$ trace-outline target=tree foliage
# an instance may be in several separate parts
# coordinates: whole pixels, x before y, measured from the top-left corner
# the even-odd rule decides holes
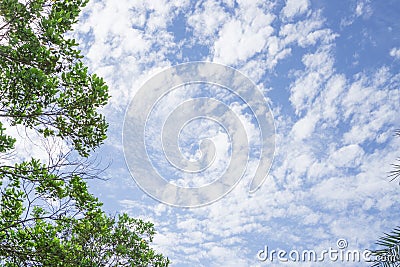
[[[395,267],[400,266],[400,226],[398,226],[389,233],[384,233],[384,235],[379,238],[376,244],[382,247],[382,248],[373,251],[373,255],[377,257],[378,260],[371,265],[374,267],[382,266],[383,267]],[[391,178],[391,181],[398,179],[400,176],[400,157],[396,163],[392,164],[393,168],[389,173],[389,178]],[[396,136],[400,137],[400,130],[397,130],[395,134]]]
[[[149,246],[156,231],[151,223],[132,218],[125,214],[108,217],[101,208],[102,203],[88,191],[85,179],[97,177],[96,173],[90,172],[86,163],[85,158],[106,139],[107,122],[98,110],[106,104],[109,97],[107,87],[102,78],[89,74],[88,69],[82,62],[82,57],[74,39],[65,37],[77,21],[80,11],[88,2],[80,0],[62,0],[58,1],[40,0],[0,0],[0,264],[4,266],[168,266],[169,260],[162,255],[157,253]],[[7,134],[7,128],[16,126],[35,131],[44,141],[62,140],[70,150],[67,154],[60,149],[50,150],[48,162],[33,158],[22,158],[12,154],[18,137]],[[79,154],[71,156],[75,150]]]
[[[102,115],[96,112],[97,108],[105,105],[109,97],[106,86],[102,78],[88,74],[88,70],[81,61],[80,51],[76,48],[77,44],[74,39],[64,38],[65,32],[72,30],[72,25],[76,22],[81,8],[85,5],[87,1],[66,1],[26,0],[24,4],[16,0],[1,0],[0,5],[1,18],[0,33],[0,81],[1,85],[0,102],[0,116],[9,119],[12,124],[21,124],[35,129],[45,136],[56,135],[72,143],[77,151],[83,156],[87,156],[90,150],[98,146],[106,137],[107,124]]]

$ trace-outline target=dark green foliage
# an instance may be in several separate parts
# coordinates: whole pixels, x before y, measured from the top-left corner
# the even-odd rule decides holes
[[[5,266],[168,266],[169,260],[162,255],[157,253],[149,246],[155,233],[153,224],[125,215],[108,216],[101,209],[102,203],[88,191],[85,179],[96,177],[84,167],[83,159],[106,139],[107,122],[97,110],[106,104],[109,97],[107,87],[102,78],[89,74],[83,63],[75,40],[66,38],[65,35],[76,21],[81,10],[88,1],[74,0],[51,1],[47,0],[0,0],[0,265]],[[39,160],[32,158],[22,159],[12,155],[17,136],[8,136],[4,125],[18,125],[35,130],[44,139],[61,138],[71,149],[79,153],[78,161],[72,161],[68,158],[70,154],[49,155],[49,163],[45,164]]]
[[[88,70],[80,60],[81,56],[74,39],[63,38],[65,34],[77,20],[81,8],[85,6],[86,1],[46,1],[42,0],[28,1],[25,5],[15,0],[1,0],[0,5],[0,13],[2,20],[0,35],[0,116],[6,118],[13,124],[21,124],[39,131],[45,136],[56,135],[72,143],[77,151],[83,156],[87,156],[90,150],[98,146],[106,137],[107,124],[102,115],[95,110],[106,104],[109,97],[106,86],[102,78],[88,74]]]

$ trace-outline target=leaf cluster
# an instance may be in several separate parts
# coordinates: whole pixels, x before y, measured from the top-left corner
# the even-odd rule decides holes
[[[105,140],[107,124],[103,115],[97,112],[98,108],[104,106],[109,98],[107,86],[102,78],[94,74],[89,76],[88,69],[82,62],[80,52],[74,39],[64,38],[65,34],[72,29],[72,25],[76,22],[81,9],[86,5],[87,1],[73,0],[56,1],[34,0],[28,1],[24,4],[17,0],[1,0],[0,7],[0,116],[8,119],[12,125],[21,124],[27,127],[35,129],[46,137],[51,136],[57,136],[69,141],[82,156],[88,156],[90,151],[98,146]]]

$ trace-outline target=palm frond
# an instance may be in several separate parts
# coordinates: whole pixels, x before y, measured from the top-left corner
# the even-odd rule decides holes
[[[383,248],[376,250],[372,251],[372,255],[377,259],[370,267],[379,267],[377,266],[386,267],[396,267],[400,266],[400,226],[398,226],[389,233],[385,233],[382,237],[379,238],[376,244],[383,247]]]
[[[393,166],[393,170],[390,171],[388,177],[392,179],[389,181],[392,181],[400,177],[400,158],[398,158],[397,161],[399,163],[391,164]],[[400,185],[400,180],[399,183]]]
[[[400,177],[400,158],[398,158],[397,161],[399,163],[391,164],[393,166],[393,170],[390,171],[388,177],[391,178],[391,181],[395,180]],[[400,137],[400,129],[396,130],[395,131],[394,135]],[[400,186],[400,182],[399,180],[399,184]]]

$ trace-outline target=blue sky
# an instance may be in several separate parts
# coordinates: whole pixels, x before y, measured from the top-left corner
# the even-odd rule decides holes
[[[92,192],[99,195],[109,213],[123,212],[154,222],[157,230],[154,246],[170,258],[174,266],[263,266],[277,264],[280,262],[260,262],[255,255],[267,245],[271,249],[310,249],[321,250],[336,246],[336,241],[341,238],[347,239],[349,249],[371,248],[377,237],[398,225],[398,203],[400,188],[396,182],[389,182],[387,174],[395,160],[400,154],[400,139],[393,137],[394,130],[400,127],[399,105],[400,95],[400,23],[399,19],[400,7],[395,1],[369,1],[365,0],[335,1],[292,0],[284,1],[231,0],[221,1],[147,1],[116,0],[98,1],[92,0],[84,10],[73,34],[79,41],[89,69],[104,77],[108,84],[112,98],[104,111],[110,124],[108,141],[96,153],[103,163],[112,163],[103,175],[110,179],[106,182],[96,181],[90,183]],[[156,201],[141,190],[132,178],[124,159],[122,133],[125,111],[136,92],[151,76],[171,66],[192,61],[207,61],[223,64],[237,69],[251,79],[264,94],[274,116],[276,145],[275,158],[268,176],[259,190],[250,196],[247,187],[251,175],[245,176],[231,192],[215,203],[199,208],[188,209],[172,207]],[[192,126],[187,129],[181,144],[216,130],[207,126],[203,127]],[[223,133],[215,144],[220,151],[229,151],[229,139]],[[325,262],[319,266],[366,266],[362,263]],[[174,99],[184,101],[194,96],[182,90]],[[196,147],[183,146],[182,150],[196,157]],[[163,164],[157,161],[155,165],[161,174],[171,172],[162,168]],[[203,182],[215,178],[213,173],[205,173]],[[315,266],[316,263],[285,263],[300,266]],[[245,121],[251,124],[252,120],[243,115]]]

